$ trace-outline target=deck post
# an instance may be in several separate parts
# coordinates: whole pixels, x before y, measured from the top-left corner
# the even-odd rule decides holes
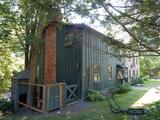
[[[13,83],[13,87],[14,85],[13,89],[12,98],[13,96],[12,100],[13,98],[13,105],[15,114],[18,110],[19,106],[18,102],[20,100],[18,98],[19,94],[18,90],[19,92],[19,87],[18,80],[14,80]]]
[[[65,94],[64,88],[65,86],[62,82],[59,87],[60,87],[60,108],[64,107],[64,92]]]
[[[46,86],[43,86],[43,101],[42,110],[44,114],[46,111],[46,96],[47,98],[46,93]]]

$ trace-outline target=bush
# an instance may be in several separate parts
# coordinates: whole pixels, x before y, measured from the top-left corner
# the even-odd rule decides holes
[[[11,101],[9,101],[5,99],[0,99],[0,112],[4,113],[4,114],[8,113],[12,111],[12,106]]]
[[[118,84],[118,90],[115,92],[118,94],[120,94],[128,92],[131,90],[131,86],[127,83],[123,84]]]
[[[139,79],[135,80],[135,84],[144,84],[144,81],[146,81],[142,78],[137,78]]]
[[[144,76],[146,77],[141,77],[134,81],[134,84],[144,84],[146,80],[147,82],[149,80],[149,76]]]
[[[138,79],[137,83],[138,81],[138,84],[144,84],[144,79]]]
[[[159,115],[160,111],[160,101],[159,101],[157,102],[156,102],[152,104],[148,107],[148,114],[142,117],[141,119],[144,120],[160,120],[160,113]]]
[[[148,78],[144,77],[140,77],[140,78],[132,80],[132,85],[140,84],[144,84],[146,80],[147,82]]]
[[[140,77],[143,81],[147,81],[151,78],[148,76],[143,76],[145,77]]]
[[[105,99],[105,98],[101,93],[100,91],[93,90],[89,90],[87,91],[86,100],[89,101],[96,102],[97,101],[101,101]]]

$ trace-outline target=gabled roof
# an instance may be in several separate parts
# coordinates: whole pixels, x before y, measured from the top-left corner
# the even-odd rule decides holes
[[[30,75],[30,71],[26,70],[24,70],[18,73],[13,76],[13,80],[28,80]]]
[[[67,27],[71,27],[84,30],[85,29],[87,29],[91,31],[96,33],[97,34],[102,36],[105,37],[109,38],[109,37],[102,33],[96,30],[85,24],[81,23],[82,24],[66,24],[63,26]]]

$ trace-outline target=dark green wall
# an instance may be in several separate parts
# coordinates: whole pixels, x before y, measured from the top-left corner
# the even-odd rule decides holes
[[[82,70],[82,66],[81,68],[82,60],[81,42],[82,34],[81,29],[77,28],[74,26],[67,25],[65,26],[61,26],[63,27],[58,29],[60,30],[57,32],[57,82],[64,82],[68,85],[78,84],[78,91],[79,97],[81,94],[81,88]],[[65,47],[65,38],[67,33],[69,33],[69,32],[73,33],[73,38],[72,36],[73,42],[74,43],[70,46]]]
[[[82,54],[82,91],[82,96],[84,96],[87,90],[88,89],[101,90],[115,87],[116,79],[116,65],[121,63],[120,62],[117,58],[107,54],[108,50],[109,49],[107,44],[104,42],[104,38],[105,40],[109,39],[104,35],[98,32],[87,26],[84,26],[83,35]],[[94,80],[94,70],[93,68],[94,64],[99,64],[101,69],[100,77],[100,81],[96,82]],[[112,68],[112,79],[109,80],[108,77],[108,66],[111,66]]]
[[[108,38],[102,34],[85,25],[81,24],[74,24],[72,25],[68,25],[61,27],[57,33],[57,82],[66,82],[68,85],[77,84],[79,85],[79,89],[78,92],[79,96],[85,96],[87,89],[91,89],[100,90],[112,87],[115,87],[116,75],[116,65],[121,63],[120,62],[117,58],[107,54],[108,49],[108,45],[103,41],[105,37]],[[101,67],[101,80],[98,82],[94,82],[93,73],[93,65],[98,63]],[[73,45],[69,46],[70,47],[65,47],[65,37],[67,32],[73,32]],[[112,74],[113,76],[111,80],[108,79],[108,66],[112,66]]]

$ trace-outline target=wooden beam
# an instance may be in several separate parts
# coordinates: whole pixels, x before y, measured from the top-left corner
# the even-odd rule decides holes
[[[63,107],[64,105],[64,84],[62,84],[58,87],[60,87],[60,107]]]
[[[49,111],[50,110],[49,107],[49,101],[51,97],[50,96],[50,87],[47,86],[46,88],[47,90],[47,101],[46,99],[47,103],[46,108],[47,106],[46,110]]]
[[[41,113],[44,111],[41,110],[36,108],[26,104],[21,102],[18,102],[18,104],[20,104],[31,109],[32,109]]]
[[[45,85],[39,84],[28,83],[22,82],[17,82],[18,84],[22,84],[26,85],[35,86],[43,87]]]
[[[46,86],[43,86],[43,99],[42,97],[43,101],[42,108],[43,112],[46,112]]]
[[[43,89],[42,104],[42,110],[38,108],[36,108],[32,106],[27,103],[27,104],[20,102],[18,102],[18,103],[27,107],[34,110],[42,113],[47,112],[51,110],[53,110],[49,108],[49,100],[53,98],[50,96],[50,90],[53,86],[53,88],[58,86],[60,91],[59,96],[60,98],[59,99],[60,107],[63,107],[64,105],[64,90],[65,92],[64,88],[65,84],[63,83],[59,83],[46,85],[38,84],[29,83],[21,82],[15,82],[18,84],[27,85],[31,87],[31,86],[34,87],[42,87]],[[72,87],[74,87],[73,85]]]
[[[45,85],[45,86],[49,87],[62,85],[65,83],[53,83],[55,84],[51,84]]]

